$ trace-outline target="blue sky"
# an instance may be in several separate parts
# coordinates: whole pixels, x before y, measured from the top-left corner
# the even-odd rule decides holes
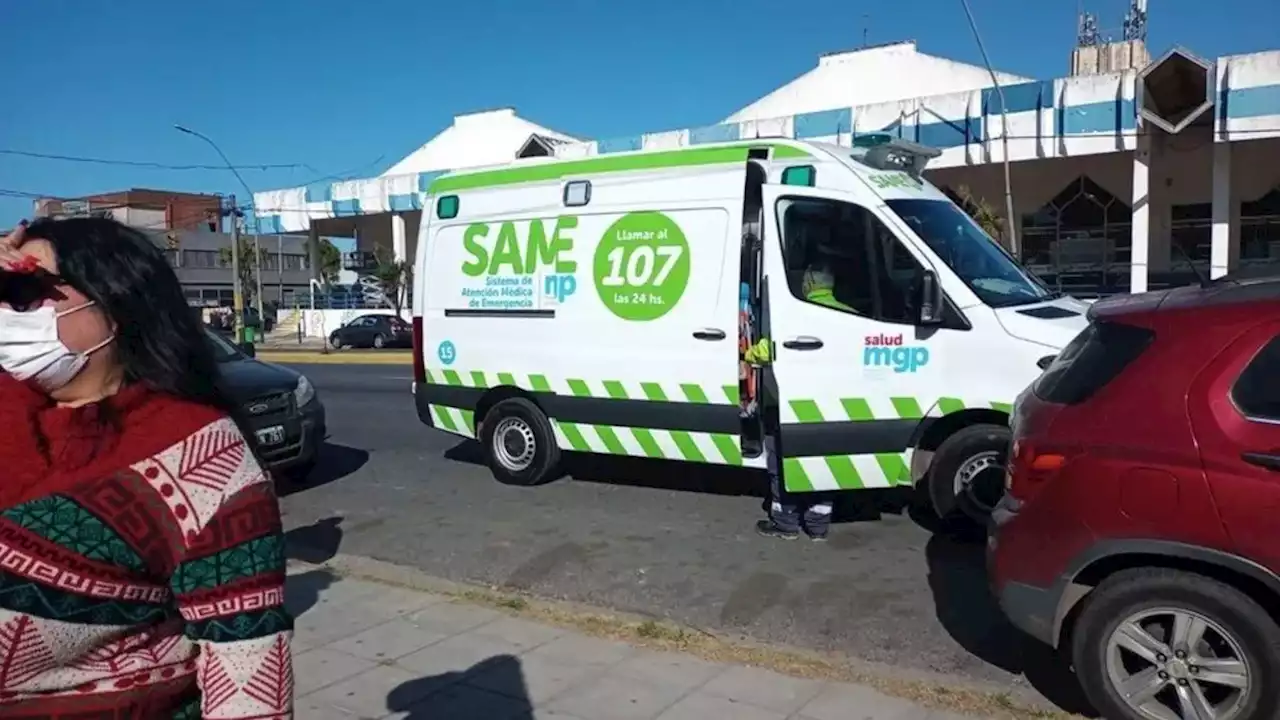
[[[607,137],[715,122],[814,66],[820,53],[858,47],[866,23],[872,44],[914,38],[923,52],[981,63],[959,0],[918,0],[900,3],[858,3],[847,0],[474,0],[455,2],[411,0],[226,0],[214,4],[157,0],[0,0],[0,26],[7,30],[0,52],[0,149],[169,164],[216,165],[220,161],[208,146],[171,128],[179,122],[213,137],[236,165],[292,165],[242,173],[254,191],[307,184],[323,177],[374,176],[442,130],[460,112],[510,105],[534,122],[578,136]],[[56,161],[0,154],[0,228],[30,214],[31,202],[6,191],[72,196],[137,187],[245,194],[225,169],[185,171]],[[1275,0],[1152,0],[1149,46],[1155,55],[1178,43],[1208,58],[1280,47],[1280,3]],[[1074,38],[1078,0],[970,0],[994,63],[1001,70],[1047,79],[1064,75]],[[1085,6],[1118,32],[1127,0],[1085,0]]]

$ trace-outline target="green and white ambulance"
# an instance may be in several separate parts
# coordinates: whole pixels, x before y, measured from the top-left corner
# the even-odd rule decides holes
[[[945,195],[920,176],[937,150],[883,136],[859,137],[851,147],[778,139],[566,159],[540,158],[441,176],[429,187],[415,260],[415,399],[420,419],[434,428],[481,441],[494,476],[505,482],[530,485],[554,478],[562,451],[622,455],[763,469],[762,437],[775,436],[786,488],[794,492],[874,489],[925,483],[936,510],[943,516],[981,518],[1001,493],[1010,402],[1086,324],[1084,303],[1052,292],[1026,271]]]

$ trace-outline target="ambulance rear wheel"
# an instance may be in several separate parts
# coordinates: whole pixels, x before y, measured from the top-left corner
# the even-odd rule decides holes
[[[948,437],[936,451],[928,473],[928,489],[933,509],[940,519],[949,524],[968,524],[984,527],[993,508],[1003,494],[1005,469],[1011,437],[1008,427],[990,424],[979,424],[965,427]]]
[[[559,466],[561,453],[549,420],[537,405],[526,399],[517,397],[504,400],[493,406],[484,417],[479,439],[484,449],[487,464],[496,479],[506,485],[534,486],[552,480]]]

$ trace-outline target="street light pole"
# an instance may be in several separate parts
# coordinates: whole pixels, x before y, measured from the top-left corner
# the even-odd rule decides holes
[[[1022,260],[1022,244],[1017,232],[1012,192],[1009,147],[1008,141],[1010,129],[1008,119],[1007,105],[1003,89],[988,56],[968,0],[961,0],[968,22],[1001,104],[1002,128],[1001,138],[1002,142],[1005,205],[1006,213],[1006,227],[1009,235],[1011,253],[1017,260]]]
[[[236,268],[235,272],[237,328],[243,325],[243,307],[240,278],[238,267],[240,260],[239,229],[235,221],[239,211],[233,200],[231,209],[233,222],[232,239],[233,266]],[[180,132],[199,138],[212,147],[248,194],[249,199],[252,203],[253,193],[247,183],[226,155],[216,143],[206,135],[181,125],[174,124],[174,128]],[[255,297],[259,323],[265,323],[263,312],[261,265],[262,260],[258,234],[255,230],[253,244],[256,289]],[[237,338],[242,338],[242,331],[237,329]]]
[[[234,193],[228,197],[230,205],[229,212],[231,227],[230,231],[231,239],[231,260],[233,276],[233,306],[235,317],[234,330],[236,344],[244,343],[244,307],[240,267],[240,245],[238,211]]]

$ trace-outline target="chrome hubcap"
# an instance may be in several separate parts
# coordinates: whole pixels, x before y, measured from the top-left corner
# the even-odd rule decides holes
[[[1106,652],[1106,672],[1115,692],[1132,711],[1149,720],[1233,720],[1242,712],[1252,684],[1251,672],[1239,643],[1221,625],[1195,612],[1178,608],[1155,608],[1133,614],[1118,625],[1108,640]]]
[[[532,428],[521,418],[509,417],[501,420],[495,429],[492,441],[492,449],[493,455],[501,466],[511,472],[520,472],[526,469],[532,464],[536,451],[536,441]]]
[[[1003,491],[1003,480],[1004,466],[1001,460],[1001,453],[993,450],[976,454],[963,463],[955,473],[953,487],[955,495],[968,499],[968,507],[974,510],[984,518],[993,510]]]

